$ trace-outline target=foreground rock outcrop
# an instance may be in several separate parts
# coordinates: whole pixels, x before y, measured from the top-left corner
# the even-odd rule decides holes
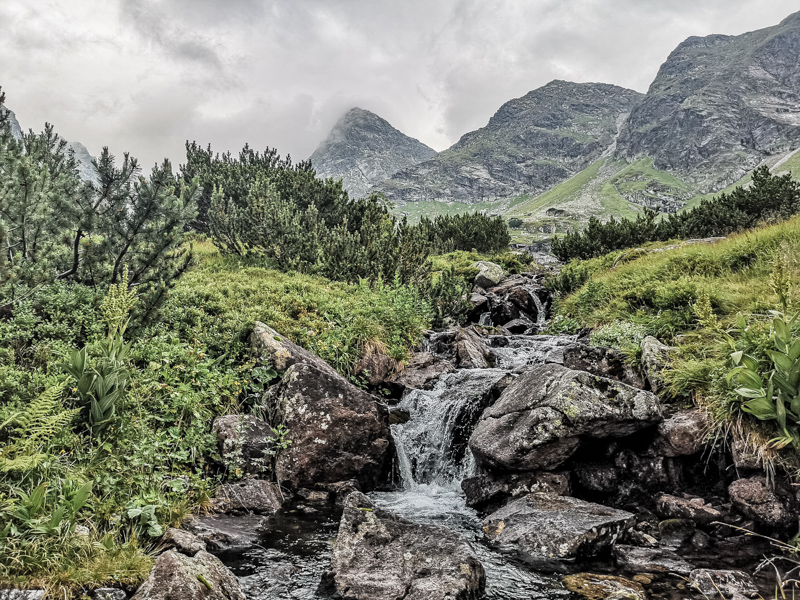
[[[483,567],[468,544],[446,528],[430,525],[415,524],[374,506],[368,498],[359,492],[353,492],[347,498],[333,550],[332,569],[336,590],[345,600],[477,600],[482,597],[485,585],[485,577]]]
[[[479,464],[492,469],[519,471],[547,470],[557,468],[573,455],[580,445],[582,438],[606,438],[623,437],[662,420],[662,409],[658,399],[654,394],[611,380],[572,370],[556,364],[538,365],[522,375],[506,389],[498,401],[484,412],[470,439],[469,446]]]
[[[281,484],[293,490],[314,485],[356,479],[363,490],[371,490],[377,486],[386,470],[391,448],[388,407],[369,394],[353,385],[321,359],[296,345],[262,323],[256,323],[251,339],[252,352],[284,375],[282,380],[268,391],[262,401],[262,409],[269,415],[272,427],[285,426],[290,444],[278,452],[275,462],[275,474]]]

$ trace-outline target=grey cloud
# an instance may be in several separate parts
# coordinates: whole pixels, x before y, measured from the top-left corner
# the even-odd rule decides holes
[[[436,0],[225,0],[53,0],[44,7],[21,0],[4,0],[0,5],[0,81],[23,126],[39,127],[48,119],[69,139],[82,141],[94,153],[107,144],[118,154],[127,149],[149,166],[166,155],[180,163],[185,139],[212,144],[215,149],[237,151],[246,141],[258,149],[270,145],[298,159],[308,157],[339,116],[354,105],[376,112],[404,132],[442,150],[468,131],[484,125],[500,105],[556,78],[613,83],[644,92],[668,53],[687,36],[715,33],[737,33],[774,24],[796,9],[796,0],[703,0]]]

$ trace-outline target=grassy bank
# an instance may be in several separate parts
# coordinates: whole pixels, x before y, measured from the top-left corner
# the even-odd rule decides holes
[[[632,331],[653,335],[675,347],[670,368],[665,373],[672,397],[680,401],[692,401],[711,414],[718,433],[724,432],[756,446],[773,460],[777,460],[792,470],[797,468],[797,449],[779,440],[775,419],[747,413],[744,398],[736,394],[726,378],[735,365],[729,357],[733,351],[740,350],[754,357],[765,382],[771,372],[770,352],[775,350],[775,311],[784,311],[779,292],[782,288],[788,295],[788,313],[793,315],[800,300],[800,216],[782,223],[735,235],[714,244],[693,244],[669,243],[613,253],[587,261],[575,261],[564,267],[559,275],[551,278],[549,286],[560,295],[554,329],[592,328],[606,338]],[[784,281],[776,287],[776,268]],[[794,322],[794,336],[798,335],[798,324]]]

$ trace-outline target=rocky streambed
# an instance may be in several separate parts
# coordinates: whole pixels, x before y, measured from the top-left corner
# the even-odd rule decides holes
[[[690,407],[672,405],[659,397],[661,369],[669,350],[652,337],[644,341],[642,365],[633,368],[615,350],[592,347],[579,337],[539,335],[550,301],[536,274],[504,278],[489,266],[480,274],[473,302],[472,326],[428,334],[424,345],[404,369],[383,355],[370,355],[358,367],[373,390],[390,393],[388,402],[352,385],[324,363],[259,323],[251,336],[254,355],[270,362],[284,377],[263,399],[263,415],[289,428],[293,443],[270,462],[263,459],[272,433],[266,422],[251,414],[222,417],[214,424],[223,461],[235,461],[248,478],[222,486],[217,495],[215,515],[195,517],[164,538],[167,549],[135,598],[340,598],[358,600],[628,598],[740,598],[771,594],[775,576],[752,575],[761,560],[775,551],[745,530],[786,537],[797,515],[797,499],[780,481],[769,486],[756,458],[707,445],[705,416]]]

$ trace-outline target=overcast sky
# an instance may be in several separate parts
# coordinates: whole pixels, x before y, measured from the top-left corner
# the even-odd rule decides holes
[[[69,141],[82,141],[95,156],[105,144],[116,154],[129,151],[148,167],[165,156],[182,163],[187,138],[220,150],[238,150],[246,142],[259,149],[269,145],[298,159],[308,157],[343,112],[356,105],[377,113],[402,131],[441,151],[465,133],[484,125],[501,104],[555,79],[612,83],[645,92],[667,54],[688,35],[736,34],[776,24],[799,7],[795,0],[481,0],[4,0],[0,1],[0,83],[23,128],[41,129],[47,120]]]

